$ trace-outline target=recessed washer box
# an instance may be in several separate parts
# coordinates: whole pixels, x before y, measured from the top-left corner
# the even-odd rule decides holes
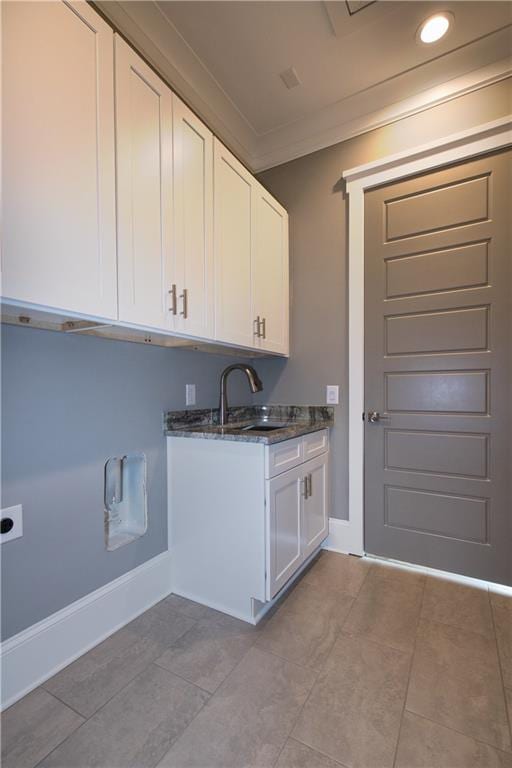
[[[23,532],[22,517],[22,504],[8,507],[1,510],[2,529],[6,529],[6,533],[0,533],[0,543],[3,544],[18,538],[22,536]],[[12,521],[12,525],[11,527],[7,521]]]

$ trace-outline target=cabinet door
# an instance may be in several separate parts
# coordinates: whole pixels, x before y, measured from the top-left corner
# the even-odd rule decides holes
[[[303,560],[301,523],[302,507],[303,467],[300,466],[274,478],[267,482],[266,510],[267,516],[267,599],[271,599],[284,585],[300,565]]]
[[[116,78],[117,197],[118,203],[118,262],[119,320],[160,329],[172,327],[172,301],[169,293],[171,285],[172,229],[172,93],[167,86],[117,34],[115,40]]]
[[[252,230],[254,225],[255,199],[254,192],[256,181],[250,174],[219,141],[214,139],[214,251],[215,273],[215,336],[217,340],[248,347],[256,346],[254,331],[251,284]]]
[[[174,279],[177,285],[178,311],[176,329],[183,333],[205,338],[213,338],[213,135],[199,119],[177,97],[173,95],[173,147],[175,252],[174,257]]]
[[[326,453],[307,462],[301,466],[305,484],[305,495],[303,505],[302,530],[302,546],[305,559],[315,550],[328,535],[328,454]]]
[[[117,316],[116,275],[113,60],[113,35],[111,29],[86,3],[42,2],[2,2],[2,49],[3,269],[3,294],[4,298],[61,310],[113,319]]]
[[[256,212],[254,234],[254,253],[252,265],[253,304],[255,314],[260,320],[258,341],[261,349],[288,355],[289,347],[288,341],[289,329],[289,277],[288,254],[288,214],[266,190],[258,184],[256,192]]]

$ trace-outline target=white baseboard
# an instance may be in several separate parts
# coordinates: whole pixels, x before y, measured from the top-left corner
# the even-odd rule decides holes
[[[323,546],[324,549],[342,553],[360,556],[364,555],[360,545],[360,540],[361,536],[360,531],[350,520],[342,520],[334,518],[329,518],[329,535]]]
[[[166,596],[171,592],[170,554],[166,551],[111,582],[7,640],[1,645],[0,658],[2,683],[1,709],[9,706]]]

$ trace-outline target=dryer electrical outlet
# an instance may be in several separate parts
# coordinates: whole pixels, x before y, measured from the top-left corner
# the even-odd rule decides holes
[[[23,535],[22,515],[22,504],[1,509],[0,526],[0,543],[3,544],[20,537]]]

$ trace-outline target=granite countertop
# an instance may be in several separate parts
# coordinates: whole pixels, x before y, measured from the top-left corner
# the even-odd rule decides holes
[[[330,427],[334,424],[334,408],[326,406],[312,406],[254,405],[228,408],[228,422],[225,427],[219,427],[219,409],[211,409],[179,411],[172,411],[164,414],[164,433],[168,436],[225,440],[254,443],[273,444]],[[249,432],[240,431],[245,426],[263,422],[280,427],[272,431],[253,430]]]

